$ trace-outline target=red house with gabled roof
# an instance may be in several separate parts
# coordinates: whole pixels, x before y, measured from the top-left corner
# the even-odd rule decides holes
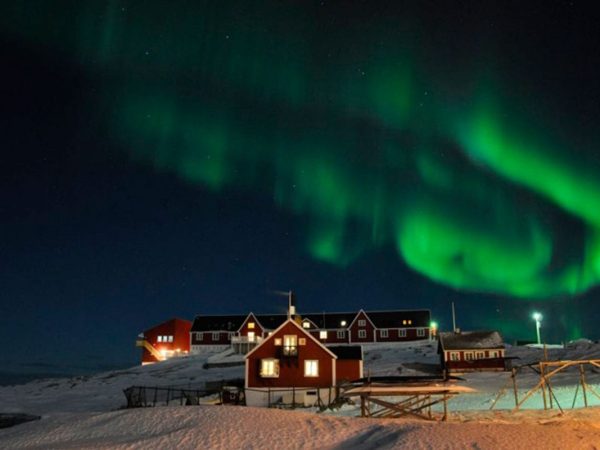
[[[142,347],[142,365],[158,362],[176,356],[188,355],[190,348],[190,330],[192,326],[192,322],[182,319],[174,318],[146,330],[140,334],[136,342],[137,347]]]
[[[343,380],[354,380],[362,377],[363,370],[362,361],[362,350],[361,346],[327,347],[293,319],[288,319],[246,355],[245,373],[246,403],[250,406],[264,406],[281,401],[288,403],[286,399],[293,395],[295,403],[306,403],[307,395],[315,403],[319,397],[326,404],[333,399],[330,391]]]

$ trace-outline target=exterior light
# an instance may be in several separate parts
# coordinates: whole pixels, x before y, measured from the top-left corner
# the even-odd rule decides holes
[[[340,324],[342,326],[346,326],[347,322],[344,320],[342,320]]]

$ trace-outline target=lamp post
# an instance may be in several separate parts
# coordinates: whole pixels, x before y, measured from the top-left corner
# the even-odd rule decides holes
[[[542,317],[543,317],[541,313],[537,312],[534,312],[532,316],[536,323],[536,327],[537,343],[539,345],[541,344],[540,331]]]

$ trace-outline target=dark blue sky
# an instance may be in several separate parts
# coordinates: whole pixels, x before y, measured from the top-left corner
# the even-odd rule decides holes
[[[126,140],[116,139],[112,126],[123,85],[145,79],[152,87],[144,95],[151,99],[162,95],[161,84],[169,74],[168,66],[158,73],[152,68],[136,67],[135,77],[122,76],[129,68],[84,64],[64,41],[43,32],[49,27],[31,23],[31,28],[17,34],[9,26],[0,30],[2,58],[2,159],[0,185],[1,236],[0,245],[0,338],[4,344],[0,365],[10,371],[76,373],[137,363],[136,335],[144,329],[174,316],[191,319],[201,313],[283,312],[286,300],[272,294],[272,290],[295,290],[300,312],[366,309],[429,308],[443,329],[450,328],[450,302],[456,302],[459,324],[464,329],[497,327],[508,339],[534,339],[536,330],[529,314],[539,308],[545,315],[543,334],[552,342],[580,336],[598,339],[597,287],[579,295],[555,295],[550,299],[512,298],[504,293],[484,293],[447,287],[407,267],[393,245],[374,246],[346,264],[333,264],[314,258],[306,248],[306,235],[314,220],[310,214],[279,206],[272,193],[235,182],[216,190],[133,158]],[[551,222],[564,253],[553,256],[553,264],[574,258],[572,247],[580,247],[581,223],[567,215]],[[589,81],[587,53],[599,48],[598,37],[587,36],[587,47],[561,62],[580,65],[583,79]],[[597,135],[597,119],[591,124],[587,118],[598,106],[597,85],[588,105],[570,105],[572,112],[581,107],[582,125]],[[493,16],[487,37],[509,32],[515,8],[503,16]],[[373,161],[368,148],[350,157],[355,164],[368,166]],[[182,78],[177,78],[178,96],[194,97],[193,83],[181,88]],[[194,78],[201,70],[188,67],[176,69],[183,79]],[[532,29],[554,40],[544,21],[532,25]],[[526,11],[530,18],[546,12],[537,4]],[[362,232],[349,230],[346,240],[362,240]],[[549,10],[554,22],[563,13],[556,4]],[[273,177],[269,169],[258,166],[258,177]],[[581,11],[563,22],[581,20],[586,14]],[[478,11],[474,17],[464,12],[467,22],[476,22]],[[368,20],[381,21],[382,10]],[[357,41],[349,41],[348,49],[361,46]],[[344,11],[337,9],[337,20],[344,20]],[[227,93],[230,86],[224,81],[219,88]],[[67,17],[66,7],[55,13]],[[562,106],[569,95],[561,91]],[[373,131],[372,122],[360,125]],[[533,39],[529,50],[541,44]],[[184,20],[182,11],[172,16]],[[424,7],[418,17],[428,16]],[[469,34],[459,38],[466,44]]]

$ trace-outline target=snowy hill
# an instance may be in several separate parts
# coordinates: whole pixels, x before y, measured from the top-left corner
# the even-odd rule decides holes
[[[132,385],[153,386],[171,386],[199,388],[209,381],[243,378],[243,366],[207,368],[206,362],[217,363],[232,356],[204,355],[169,360],[161,363],[83,377],[34,381],[23,385],[0,387],[0,413],[20,412],[41,415],[42,420],[0,430],[0,447],[5,448],[101,448],[105,447],[182,448],[291,448],[302,447],[373,448],[402,445],[418,438],[421,446],[411,445],[412,449],[439,447],[442,429],[449,436],[456,436],[458,445],[444,448],[462,448],[476,444],[481,448],[516,448],[515,441],[505,437],[506,432],[547,443],[549,448],[585,448],[574,443],[600,442],[600,431],[595,423],[599,423],[600,413],[597,409],[574,410],[560,419],[556,418],[557,411],[531,411],[510,415],[487,411],[497,394],[510,381],[509,373],[475,373],[465,375],[462,384],[475,388],[478,393],[459,396],[451,402],[452,420],[464,423],[433,424],[340,417],[335,416],[357,415],[357,409],[351,406],[322,414],[236,407],[162,407],[121,411],[126,402],[122,390]],[[435,344],[425,343],[390,345],[380,344],[365,347],[364,358],[365,375],[408,375],[432,372],[439,362]],[[549,359],[600,359],[600,345],[585,341],[579,341],[564,348],[550,348],[548,352]],[[571,370],[557,377],[554,384],[557,398],[565,409],[570,408],[578,380],[579,372]],[[542,349],[531,347],[510,347],[507,354],[516,358],[515,365],[537,362],[543,357]],[[540,379],[532,370],[524,368],[518,378],[519,390],[522,395]],[[496,409],[511,409],[515,403],[511,395],[505,395],[497,402]],[[600,374],[589,371],[586,380],[600,392]],[[542,407],[540,396],[536,394],[524,407],[538,409]],[[484,437],[469,441],[469,429],[478,436],[485,430]],[[540,424],[552,420],[556,434]],[[600,405],[600,400],[590,395],[589,404]],[[582,437],[579,441],[573,439],[576,428]],[[514,423],[520,416],[528,425]],[[575,407],[582,403],[581,396]]]

